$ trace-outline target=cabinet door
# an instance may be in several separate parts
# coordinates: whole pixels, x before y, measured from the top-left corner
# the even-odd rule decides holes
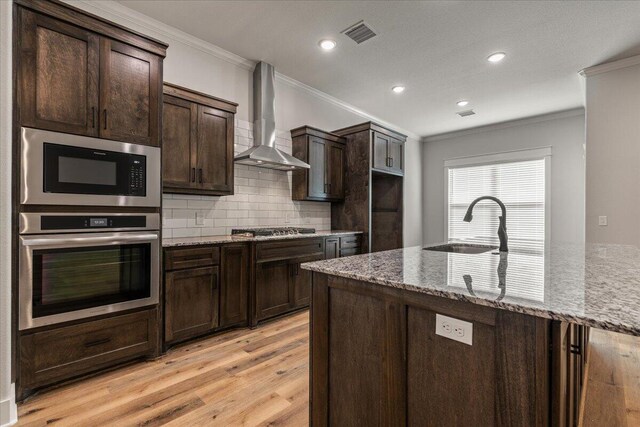
[[[101,105],[100,122],[100,135],[105,138],[127,142],[151,145],[159,145],[160,95],[160,58],[150,53],[116,41],[101,37],[100,82],[100,101]]]
[[[343,178],[344,174],[344,145],[337,143],[331,142],[327,144],[328,158],[327,170],[328,180],[328,197],[334,199],[344,199],[344,182]]]
[[[255,282],[257,320],[260,320],[284,313],[291,309],[291,293],[289,287],[290,280],[289,279],[291,273],[288,259],[279,261],[256,263],[256,284]]]
[[[233,159],[234,127],[233,114],[206,106],[198,105],[197,182],[199,188],[212,191],[217,194],[233,194]]]
[[[218,267],[214,266],[167,272],[165,283],[165,342],[173,342],[183,340],[206,333],[217,327],[218,321]]]
[[[98,132],[97,115],[98,111],[99,38],[96,34],[20,8],[21,20],[19,46],[19,86],[17,90],[21,124],[25,126],[83,135],[96,136]]]
[[[388,168],[391,172],[398,173],[403,173],[404,169],[404,142],[400,140],[393,138],[389,138],[388,151]]]
[[[388,136],[381,134],[377,132],[373,132],[373,168],[381,170],[388,170],[389,159],[388,146],[390,139]]]
[[[249,255],[248,245],[241,244],[239,245],[226,245],[222,247],[222,264],[220,294],[220,327],[224,327],[239,324],[245,324],[248,320]]]
[[[310,168],[308,172],[309,176],[309,197],[316,198],[326,198],[328,189],[326,172],[327,164],[326,155],[327,157],[326,143],[323,139],[309,136],[309,147],[308,151]]]
[[[571,385],[570,382],[570,362],[571,358],[570,347],[570,336],[568,324],[560,322],[554,322],[552,326],[552,380],[552,396],[551,403],[552,425],[560,427],[574,427],[570,423],[573,418],[570,416],[572,408],[569,397]]]
[[[170,96],[165,95],[163,99],[163,132],[162,136],[163,160],[163,183],[166,189],[177,188],[193,188],[196,183],[196,158],[197,104]]]
[[[339,257],[339,238],[335,237],[337,238],[326,238],[325,241],[325,259],[331,259]]]
[[[290,260],[289,268],[290,272],[290,286],[293,293],[292,301],[294,309],[308,306],[310,302],[311,290],[312,275],[311,271],[303,269],[299,266],[303,263],[317,261],[325,258],[321,255],[294,259]]]

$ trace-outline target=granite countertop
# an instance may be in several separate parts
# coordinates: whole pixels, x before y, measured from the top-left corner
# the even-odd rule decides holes
[[[318,231],[314,233],[306,234],[283,235],[275,236],[259,236],[253,237],[234,235],[235,236],[228,235],[195,237],[173,238],[167,238],[162,240],[162,246],[165,247],[191,246],[196,245],[207,245],[240,242],[250,242],[274,240],[282,240],[306,238],[347,235],[362,234],[362,231],[334,230],[328,231]]]
[[[500,255],[489,252],[478,254],[466,254],[429,251],[414,247],[302,264],[302,268],[318,272],[441,297],[547,318],[640,336],[640,248],[635,246],[613,245],[552,245],[545,250],[513,251]]]

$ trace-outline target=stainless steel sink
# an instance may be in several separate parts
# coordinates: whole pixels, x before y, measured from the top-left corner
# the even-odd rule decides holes
[[[444,252],[458,253],[475,254],[483,253],[497,249],[497,247],[488,245],[482,245],[462,243],[450,243],[446,244],[428,247],[422,248],[425,250]]]

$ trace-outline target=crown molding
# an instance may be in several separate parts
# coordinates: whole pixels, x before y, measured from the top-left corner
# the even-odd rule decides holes
[[[167,37],[225,61],[231,64],[247,70],[253,69],[256,63],[205,41],[176,28],[129,8],[121,4],[111,0],[62,0],[62,1],[87,11],[103,17],[121,22],[126,22],[133,26],[144,29],[146,31],[154,34],[165,43],[168,43]]]
[[[584,115],[585,110],[582,106],[577,108],[539,115],[503,122],[450,132],[431,136],[423,137],[421,142],[434,142],[459,137],[514,127],[538,123],[547,121]]]
[[[584,69],[579,72],[579,74],[585,77],[589,77],[600,74],[640,64],[640,55],[634,56],[615,61],[589,67]]]
[[[241,68],[247,70],[253,70],[257,62],[242,57],[192,35],[127,7],[112,0],[62,0],[65,2],[105,18],[128,23],[132,26],[143,29],[169,45],[172,39]],[[359,116],[368,121],[373,121],[402,133],[415,140],[420,140],[420,136],[414,133],[383,120],[339,99],[276,71],[276,79],[286,84],[307,92],[316,97]],[[171,45],[167,51],[170,52]]]
[[[420,141],[420,135],[399,127],[380,118],[370,114],[352,105],[321,91],[289,77],[285,75],[281,74],[276,71],[276,79],[291,86],[301,89],[310,93],[316,97],[350,112],[360,116],[368,121],[372,121],[383,126],[391,129],[403,134],[412,139]]]

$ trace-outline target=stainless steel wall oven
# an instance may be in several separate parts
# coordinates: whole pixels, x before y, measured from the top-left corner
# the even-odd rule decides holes
[[[160,221],[158,213],[107,213],[103,214],[87,213],[20,213],[19,260],[19,329],[23,330],[78,319],[156,304],[158,300],[159,290],[160,239],[159,234]]]

